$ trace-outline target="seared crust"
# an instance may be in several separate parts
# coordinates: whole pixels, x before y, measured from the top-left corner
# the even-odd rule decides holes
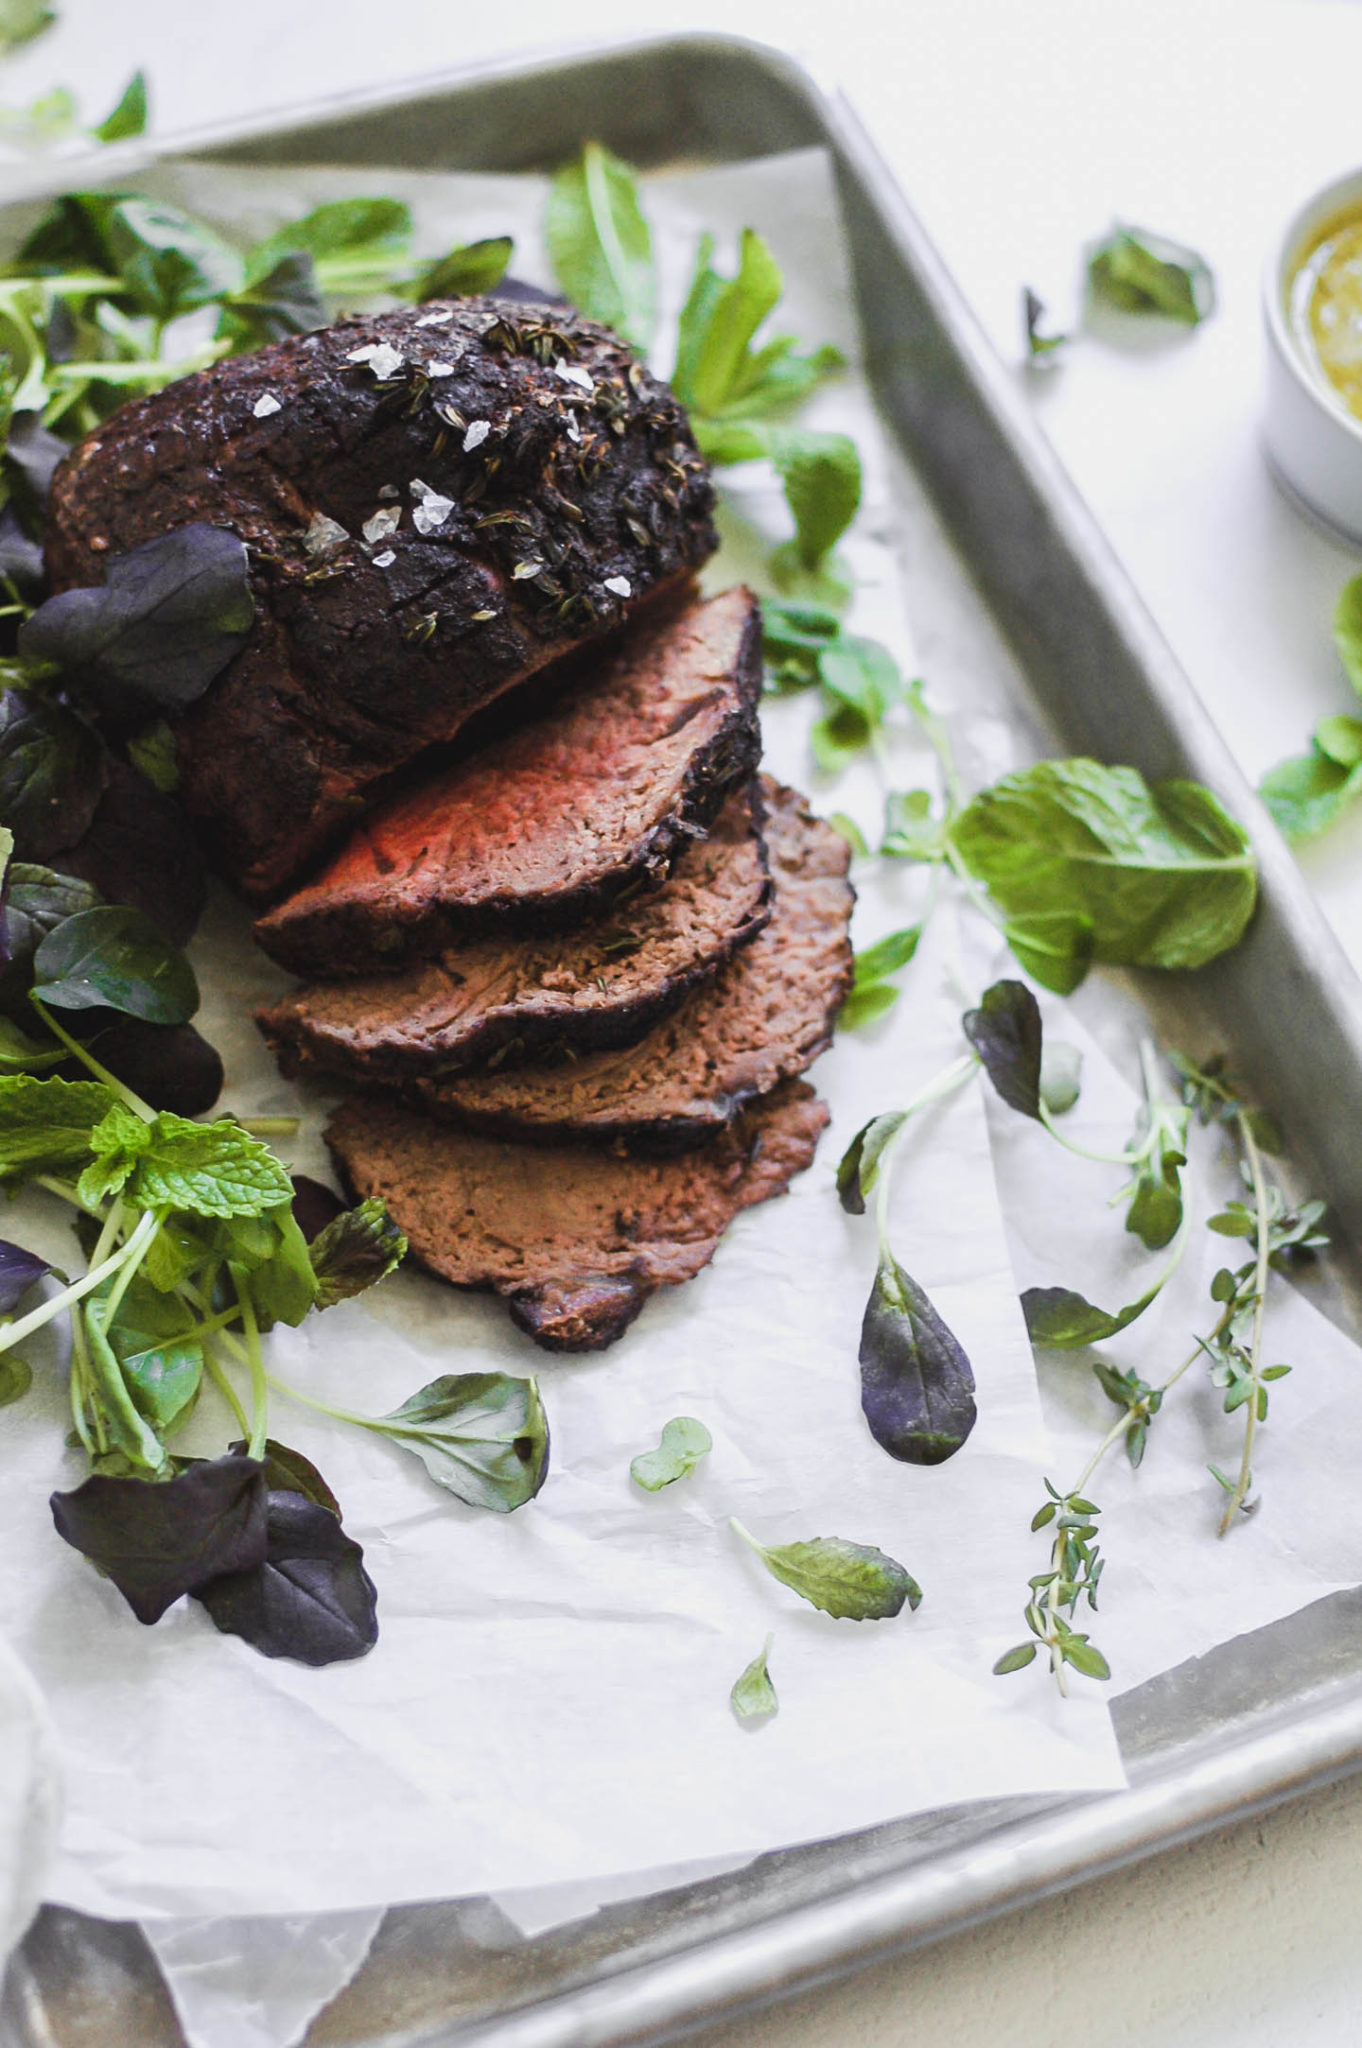
[[[581,660],[581,677],[543,713],[371,813],[321,875],[258,921],[255,934],[266,952],[294,972],[325,977],[385,971],[434,956],[475,930],[514,925],[553,929],[577,922],[636,884],[660,880],[697,828],[710,825],[729,788],[751,781],[760,753],[761,633],[759,607],[750,592],[740,588],[635,620],[608,660]]]
[[[256,1019],[286,1073],[325,1072],[350,1081],[397,1085],[424,1074],[454,1071],[498,1056],[505,1062],[553,1053],[560,1057],[632,1042],[762,930],[769,917],[770,884],[750,786],[729,798],[708,836],[691,841],[665,885],[617,904],[566,935],[489,935],[446,950],[440,960],[395,974],[311,984],[294,991]]]
[[[546,1350],[579,1352],[603,1349],[620,1337],[653,1291],[691,1279],[710,1259],[724,1230],[740,1210],[784,1192],[793,1176],[808,1167],[829,1114],[807,1083],[793,1080],[741,1113],[714,1144],[686,1157],[661,1160],[616,1157],[592,1146],[553,1148],[504,1143],[440,1125],[386,1098],[353,1098],[333,1117],[326,1140],[357,1196],[381,1196],[407,1236],[415,1259],[456,1285],[494,1290],[506,1299],[513,1319]]]
[[[448,740],[479,707],[574,647],[605,633],[641,598],[679,583],[715,549],[710,479],[679,404],[608,331],[554,307],[470,299],[361,317],[219,364],[122,409],[73,451],[56,473],[47,523],[47,563],[54,590],[100,582],[108,558],[195,520],[230,528],[248,544],[258,617],[248,644],[177,729],[183,797],[225,869],[251,894],[267,898],[289,883],[363,806],[370,786],[433,743]],[[329,550],[313,524],[320,513],[347,536]],[[349,359],[368,345],[389,349],[374,362]],[[395,511],[401,521],[387,533],[374,516]]]
[[[635,1045],[547,1068],[529,1065],[416,1082],[415,1101],[430,1114],[475,1128],[548,1142],[590,1139],[624,1144],[631,1150],[678,1150],[706,1141],[726,1126],[743,1103],[805,1069],[831,1041],[834,1021],[852,981],[852,950],[846,933],[855,895],[847,879],[851,848],[833,827],[815,818],[799,793],[762,777],[764,833],[774,889],[772,917],[762,933]]]

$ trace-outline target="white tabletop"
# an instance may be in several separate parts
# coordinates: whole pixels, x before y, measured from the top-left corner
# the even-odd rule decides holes
[[[59,82],[77,91],[90,119],[103,115],[138,62],[151,74],[154,128],[162,134],[486,57],[645,31],[711,28],[789,47],[846,88],[1002,354],[1019,360],[1018,289],[1030,282],[1064,327],[1076,313],[1082,245],[1119,216],[1198,245],[1214,265],[1222,309],[1204,330],[1139,348],[1084,338],[1048,376],[1027,380],[1044,424],[1250,777],[1297,751],[1321,715],[1356,708],[1330,642],[1330,614],[1340,586],[1362,562],[1309,526],[1268,481],[1257,444],[1260,268],[1273,230],[1310,187],[1357,162],[1362,8],[1306,0],[1205,0],[1099,7],[1090,0],[841,0],[693,0],[651,17],[623,0],[519,0],[513,9],[412,0],[397,8],[362,0],[235,0],[224,10],[169,0],[62,0],[59,28],[6,66],[0,92],[11,105]],[[1362,1819],[1360,1780],[1001,1922],[702,2037],[705,2048],[878,2048],[949,2041],[957,2048],[1039,2048],[1086,2037],[1116,2048],[1329,2048],[1358,2038],[1362,1985],[1356,1830]],[[1305,866],[1354,961],[1362,966],[1362,811],[1308,853]]]

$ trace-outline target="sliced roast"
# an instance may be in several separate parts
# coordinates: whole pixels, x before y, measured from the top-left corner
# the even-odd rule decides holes
[[[358,317],[213,366],[121,409],[81,443],[57,470],[47,516],[47,566],[54,590],[101,583],[109,559],[196,520],[231,529],[248,545],[257,617],[248,643],[178,726],[182,794],[227,872],[257,897],[277,895],[357,812],[375,781],[457,731],[472,713],[574,647],[603,635],[647,595],[679,583],[713,551],[712,487],[681,407],[610,332],[554,306],[475,298]]]
[[[257,1020],[286,1073],[323,1072],[353,1081],[393,1085],[491,1060],[507,1063],[531,1056],[569,1058],[575,1053],[632,1042],[761,930],[769,916],[770,885],[750,787],[730,797],[707,837],[690,842],[665,885],[616,904],[567,935],[489,935],[447,950],[439,960],[394,974],[307,985],[286,996]]]
[[[837,1012],[850,986],[852,954],[847,932],[854,896],[847,875],[851,850],[841,833],[813,816],[799,793],[763,777],[763,828],[774,891],[771,919],[760,935],[636,1044],[549,1067],[534,1065],[417,1082],[419,1104],[438,1117],[547,1142],[561,1137],[621,1141],[633,1149],[677,1149],[705,1141],[725,1126],[743,1103],[805,1069],[830,1042]]]
[[[295,973],[328,976],[380,971],[435,955],[452,940],[493,923],[567,925],[630,886],[662,876],[690,835],[712,820],[728,789],[751,778],[760,754],[761,622],[755,598],[740,587],[718,597],[652,613],[634,622],[610,659],[595,662],[555,706],[373,812],[319,877],[259,920],[255,933],[266,952]]]
[[[806,1082],[792,1080],[739,1115],[714,1144],[667,1160],[619,1157],[592,1145],[553,1148],[505,1142],[442,1125],[383,1097],[351,1099],[332,1120],[326,1139],[357,1196],[382,1196],[420,1263],[456,1285],[494,1290],[505,1298],[514,1321],[545,1349],[575,1353],[601,1349],[618,1339],[656,1289],[689,1280],[708,1263],[723,1232],[739,1211],[781,1193],[810,1162],[829,1113]]]

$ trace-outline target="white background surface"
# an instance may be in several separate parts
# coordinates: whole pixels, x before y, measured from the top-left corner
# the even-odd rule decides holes
[[[1307,527],[1268,484],[1257,450],[1258,274],[1273,229],[1309,187],[1361,158],[1362,9],[1337,4],[1100,6],[953,0],[812,6],[800,0],[727,0],[644,17],[621,0],[519,0],[514,10],[415,0],[398,9],[365,0],[234,0],[229,12],[172,0],[67,0],[60,29],[10,66],[4,95],[13,102],[57,82],[77,89],[91,118],[102,116],[137,61],[149,69],[161,132],[492,56],[617,33],[711,27],[800,50],[847,88],[1002,353],[1016,359],[1018,288],[1030,281],[1065,325],[1076,293],[1081,245],[1118,214],[1197,243],[1217,270],[1223,310],[1205,331],[1138,351],[1090,338],[1033,391],[1045,424],[1250,775],[1300,746],[1319,715],[1354,708],[1329,644],[1329,610],[1357,560]],[[948,2040],[958,2048],[1041,2048],[1083,2035],[1144,2048],[1308,2048],[1357,2040],[1362,1987],[1357,1844],[1362,1787],[1354,1784],[762,2017],[708,2034],[704,2048],[877,2048]],[[1362,817],[1309,857],[1309,871],[1355,960],[1362,960]]]

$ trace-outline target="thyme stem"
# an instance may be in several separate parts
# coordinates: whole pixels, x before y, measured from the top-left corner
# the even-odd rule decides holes
[[[1260,1402],[1260,1380],[1262,1335],[1269,1270],[1270,1226],[1267,1192],[1260,1151],[1252,1131],[1250,1121],[1241,1108],[1235,1108],[1235,1121],[1252,1180],[1256,1220],[1255,1296],[1249,1358],[1251,1391],[1244,1405],[1246,1412],[1245,1434],[1238,1477],[1218,1526],[1218,1534],[1223,1538],[1243,1506],[1251,1480],[1251,1462]]]

